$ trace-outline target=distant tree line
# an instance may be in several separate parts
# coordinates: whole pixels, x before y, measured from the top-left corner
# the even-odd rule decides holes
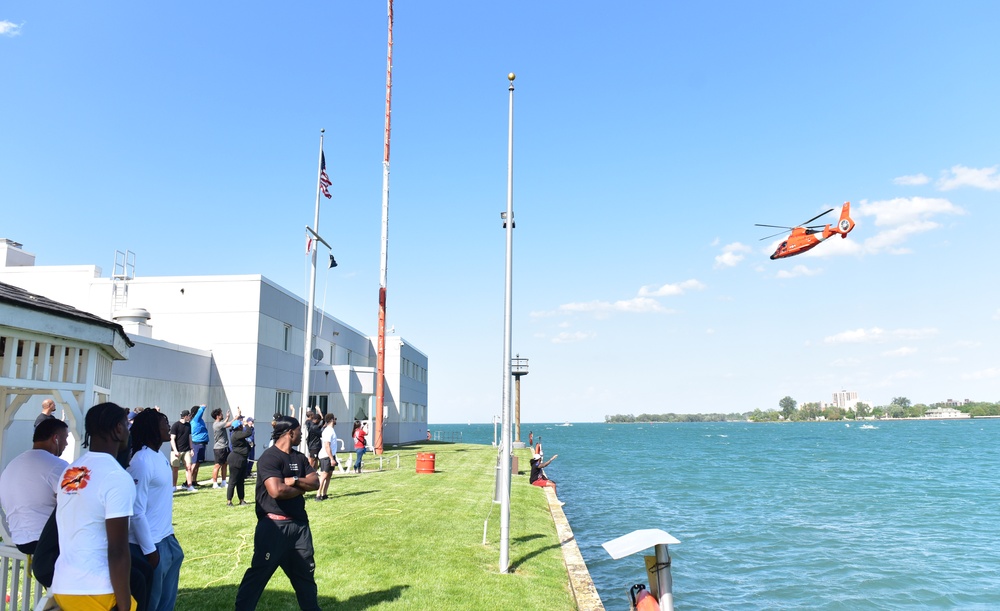
[[[973,417],[1000,416],[1000,402],[973,402],[957,405],[941,402],[929,404],[912,404],[907,397],[895,397],[889,405],[873,407],[864,403],[858,403],[854,410],[831,406],[824,407],[818,402],[805,403],[800,406],[792,397],[786,396],[779,401],[778,409],[756,410],[741,413],[679,414],[672,413],[658,414],[643,413],[638,415],[627,414],[605,415],[605,423],[697,422],[749,421],[760,422],[832,420],[834,421],[874,418],[921,418],[929,409],[952,407]]]
[[[605,423],[625,423],[668,422],[711,422],[734,421],[745,421],[748,417],[748,413],[739,413],[723,414],[719,413],[705,414],[677,414],[673,413],[661,414],[648,414],[644,413],[637,416],[629,414],[609,415],[605,416]]]

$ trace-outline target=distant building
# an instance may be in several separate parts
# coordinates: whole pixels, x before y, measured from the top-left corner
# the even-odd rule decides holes
[[[940,408],[935,408],[927,410],[922,418],[929,419],[949,419],[970,418],[970,414],[962,412],[961,411],[951,407],[944,407]]]
[[[837,392],[833,393],[833,399],[832,406],[841,408],[853,410],[859,401],[857,392],[853,391],[842,390]]]
[[[25,252],[19,243],[0,238],[0,280],[121,325],[134,345],[125,360],[112,363],[110,400],[128,407],[157,405],[174,421],[182,409],[201,404],[235,410],[238,405],[245,416],[254,416],[258,423],[258,441],[269,438],[271,415],[288,412],[288,405],[302,406],[302,374],[307,302],[261,275],[135,277],[117,264],[112,278],[102,277],[101,269],[95,265],[34,266],[34,255]],[[328,314],[318,311],[314,326],[316,357],[312,359],[309,403],[338,416],[337,436],[349,441],[352,420],[373,419],[376,354],[372,338]],[[393,444],[426,439],[428,412],[428,357],[398,335],[388,335],[385,345],[384,443]]]

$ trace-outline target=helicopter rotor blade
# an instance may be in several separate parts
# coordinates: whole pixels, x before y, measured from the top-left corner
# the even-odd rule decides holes
[[[804,226],[813,221],[829,213],[834,211],[834,208],[832,208],[808,220],[801,224],[801,226]]]
[[[784,226],[780,226],[763,224],[755,224],[755,226],[765,227],[778,228],[789,230],[793,229],[793,227]]]
[[[791,229],[789,228],[784,231],[773,234],[760,239],[759,241],[762,241],[767,240],[782,234],[786,233]]]

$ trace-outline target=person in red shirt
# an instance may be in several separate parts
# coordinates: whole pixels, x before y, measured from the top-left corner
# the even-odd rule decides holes
[[[367,424],[363,424],[359,421],[355,419],[352,435],[354,442],[354,447],[357,454],[357,460],[354,466],[355,473],[361,473],[362,461],[363,456],[367,450],[366,445],[366,440],[367,432],[365,428]]]

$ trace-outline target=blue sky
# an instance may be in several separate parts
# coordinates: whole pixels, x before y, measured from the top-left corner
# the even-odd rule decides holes
[[[507,72],[515,72],[514,352],[530,359],[530,375],[521,383],[523,421],[599,420],[616,413],[737,411],[774,408],[786,394],[800,401],[829,401],[836,390],[851,389],[876,406],[902,395],[917,403],[957,399],[998,401],[1000,308],[991,237],[1000,219],[1000,115],[997,111],[1000,4],[992,2],[574,2],[395,2],[388,324],[429,356],[431,422],[487,421],[501,409],[505,237],[498,214],[506,207]],[[317,302],[346,323],[374,335],[377,321],[387,6],[382,2],[218,3],[49,3],[9,1],[0,6],[0,235],[18,241],[44,265],[92,263],[110,273],[116,250],[134,250],[138,275],[260,273],[303,296],[308,288],[303,226],[312,223],[319,129],[324,128],[333,199],[323,203],[320,228],[341,266],[319,275]],[[849,200],[858,226],[847,240],[833,239],[800,257],[770,262],[775,241],[753,223],[793,225]]]

